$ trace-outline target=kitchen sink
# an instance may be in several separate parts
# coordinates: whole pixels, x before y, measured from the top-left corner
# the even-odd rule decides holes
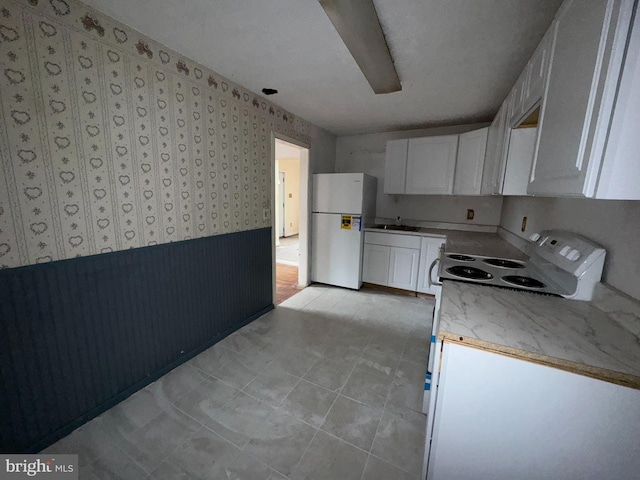
[[[384,224],[382,225],[376,225],[372,227],[372,228],[384,230],[391,230],[402,231],[415,232],[419,231],[419,227],[415,227],[403,225],[390,225]]]

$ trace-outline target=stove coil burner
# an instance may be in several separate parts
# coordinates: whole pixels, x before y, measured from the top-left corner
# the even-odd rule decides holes
[[[502,268],[511,269],[516,269],[523,268],[524,264],[520,262],[510,260],[495,258],[485,259],[484,258],[483,262],[489,265]]]
[[[455,266],[446,269],[447,272],[454,276],[468,279],[479,280],[489,280],[493,278],[493,275],[480,269],[474,267],[464,266]]]
[[[538,280],[528,277],[512,275],[513,276],[506,276],[502,277],[502,280],[509,284],[516,285],[520,287],[533,288],[544,288],[546,285]]]
[[[447,257],[454,260],[468,262],[475,261],[475,258],[470,256],[458,254],[448,254]]]

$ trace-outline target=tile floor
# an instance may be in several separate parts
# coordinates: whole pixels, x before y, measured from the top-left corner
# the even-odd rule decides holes
[[[352,291],[322,286],[310,286],[271,311],[80,428],[47,449],[47,453],[79,453],[80,479],[196,479],[273,480],[277,479],[386,480],[419,479],[423,460],[425,417],[420,411],[433,301],[429,299],[394,295],[372,290]]]

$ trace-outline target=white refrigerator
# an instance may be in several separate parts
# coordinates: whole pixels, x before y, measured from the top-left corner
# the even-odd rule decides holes
[[[317,174],[313,176],[312,227],[312,243],[311,258],[312,268],[311,281],[354,289],[359,289],[362,284],[363,228],[374,221],[377,184],[377,178],[361,173],[336,173],[334,174]]]

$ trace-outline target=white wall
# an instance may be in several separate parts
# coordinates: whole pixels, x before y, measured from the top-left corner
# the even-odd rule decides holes
[[[602,245],[608,251],[602,280],[640,301],[640,201],[622,201],[558,198],[518,197],[504,197],[500,226],[524,239],[534,232],[551,228],[567,230],[583,235]],[[528,217],[527,228],[524,233],[520,231],[523,215]]]
[[[315,173],[332,173],[335,171],[336,159],[336,137],[330,133],[309,123],[309,134],[308,132],[310,146],[309,159],[310,176]]]
[[[395,218],[399,216],[404,220],[429,221],[473,224],[478,225],[499,225],[502,205],[502,197],[482,197],[390,195],[384,194],[384,169],[386,140],[461,133],[483,127],[488,124],[478,124],[451,127],[441,127],[426,129],[388,132],[373,134],[338,137],[336,149],[336,163],[335,167],[337,172],[362,172],[378,177],[377,207],[376,216],[380,218]],[[471,221],[466,220],[466,209],[475,209],[475,218]]]

